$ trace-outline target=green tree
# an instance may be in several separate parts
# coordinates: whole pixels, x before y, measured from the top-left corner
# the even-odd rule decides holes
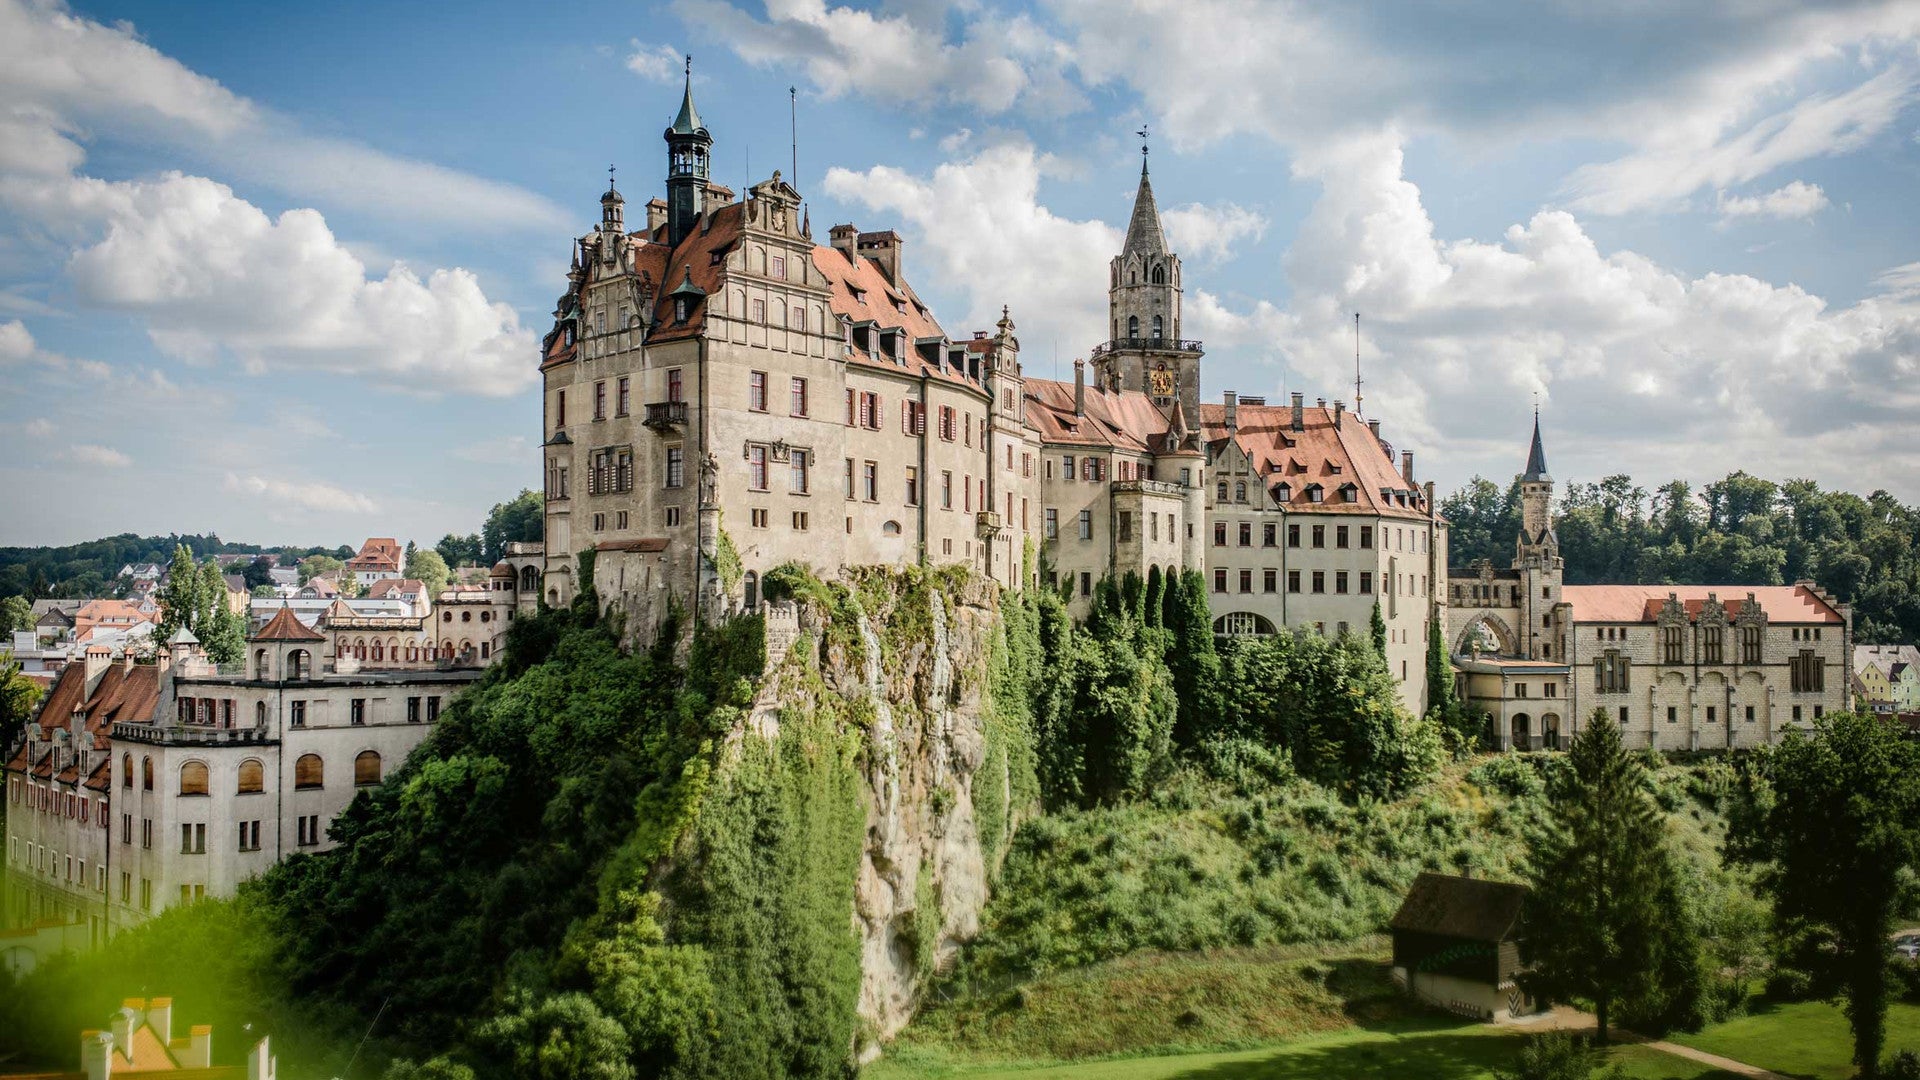
[[[1521,978],[1534,995],[1551,1000],[1587,999],[1594,1004],[1599,1042],[1607,1042],[1615,1005],[1667,997],[1685,977],[1670,970],[1691,948],[1697,965],[1697,944],[1673,928],[1681,913],[1661,906],[1675,878],[1662,823],[1640,760],[1626,752],[1619,729],[1603,710],[1597,710],[1570,746],[1566,768],[1553,774],[1549,784],[1551,810],[1534,835],[1526,872],[1531,890],[1524,914],[1524,959],[1533,969]]]
[[[631,1080],[633,1073],[626,1060],[627,1037],[620,1025],[600,1012],[590,997],[577,993],[564,993],[522,1002],[518,1008],[481,1025],[477,1033],[480,1041],[494,1050],[516,1080]]]
[[[43,693],[39,684],[21,674],[21,666],[16,660],[0,661],[0,747],[13,747],[32,714]]]
[[[34,623],[31,602],[24,596],[15,595],[6,597],[0,601],[0,635],[9,635],[16,631],[33,629]]]
[[[450,533],[446,535],[434,546],[449,568],[478,564],[484,551],[480,534],[476,532],[462,536]]]
[[[247,615],[233,609],[226,601],[226,594],[222,591],[209,614],[204,627],[196,631],[209,658],[219,664],[237,664],[245,658],[247,639]]]
[[[1920,860],[1920,746],[1904,741],[1894,725],[1869,714],[1848,713],[1822,717],[1811,735],[1792,730],[1770,756],[1754,813],[1735,838],[1735,853],[1761,863],[1760,887],[1773,898],[1776,932],[1784,936],[1815,936],[1826,945],[1796,954],[1812,975],[1842,988],[1854,1041],[1853,1061],[1863,1076],[1874,1076],[1884,1042],[1889,985],[1886,951],[1905,877]]]
[[[442,556],[435,549],[416,549],[408,556],[404,573],[405,577],[422,581],[430,598],[436,598],[448,583],[449,569]]]
[[[1198,569],[1190,569],[1170,577],[1165,584],[1162,624],[1165,631],[1165,664],[1171,678],[1178,709],[1174,738],[1183,745],[1193,745],[1217,723],[1220,710],[1221,663],[1216,647],[1204,576]]]
[[[156,641],[164,642],[180,627],[191,627],[201,607],[201,575],[190,550],[183,544],[176,546],[168,571],[157,592],[157,601],[162,615],[155,632]]]
[[[330,555],[322,553],[310,555],[300,561],[298,565],[298,579],[300,584],[304,585],[314,577],[335,573],[343,569],[344,565],[343,561]]]
[[[213,632],[216,615],[228,605],[228,594],[224,577],[216,561],[210,559],[199,567],[200,581],[194,618],[189,625],[197,637]]]
[[[1384,658],[1387,644],[1387,630],[1380,603],[1377,599],[1372,606],[1370,618],[1370,640],[1376,652]]]
[[[261,555],[248,564],[243,574],[244,582],[249,589],[272,585],[273,581],[271,571],[276,567],[273,556]]]
[[[1514,1071],[1495,1070],[1496,1080],[1587,1080],[1605,1064],[1605,1053],[1584,1038],[1562,1031],[1544,1033],[1530,1038],[1521,1052]],[[1617,1065],[1606,1068],[1603,1080],[1624,1080],[1627,1075],[1622,1067]]]
[[[502,557],[507,543],[542,540],[544,533],[544,502],[539,494],[529,489],[523,489],[513,500],[493,506],[484,524],[481,535],[483,544],[482,561],[490,565]]]

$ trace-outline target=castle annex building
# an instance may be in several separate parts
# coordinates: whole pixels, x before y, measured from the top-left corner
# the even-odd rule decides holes
[[[1053,585],[1082,609],[1101,576],[1199,571],[1207,577],[1221,634],[1272,633],[1285,626],[1363,632],[1377,602],[1389,626],[1389,661],[1412,708],[1424,706],[1423,655],[1430,627],[1444,623],[1445,526],[1406,454],[1397,459],[1375,420],[1297,394],[1285,405],[1228,393],[1219,405],[1199,400],[1203,343],[1182,337],[1182,264],[1167,246],[1145,161],[1123,249],[1109,264],[1109,327],[1068,383],[1025,376],[1012,311],[987,328],[950,335],[910,283],[900,235],[837,224],[818,245],[799,193],[776,172],[738,198],[710,177],[713,136],[696,110],[689,84],[665,139],[667,187],[630,229],[623,195],[611,188],[601,197],[600,224],[573,242],[572,267],[542,348],[546,555],[540,588],[549,605],[570,602],[590,551],[596,592],[644,633],[676,603],[708,618],[758,606],[760,574],[793,560],[829,574],[852,565],[964,564],[1008,587]]]
[[[1810,581],[1785,586],[1697,585],[1564,585],[1564,564],[1549,517],[1553,490],[1537,415],[1526,468],[1520,480],[1523,522],[1510,568],[1483,563],[1449,571],[1449,645],[1471,706],[1490,715],[1497,746],[1516,749],[1561,748],[1597,708],[1617,719],[1628,745],[1675,750],[1727,749],[1776,742],[1791,728],[1806,728],[1827,712],[1847,709],[1852,660],[1850,611]]]

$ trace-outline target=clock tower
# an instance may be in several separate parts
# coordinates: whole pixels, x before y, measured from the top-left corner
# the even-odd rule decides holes
[[[1181,265],[1178,255],[1168,252],[1143,149],[1142,171],[1123,250],[1110,264],[1110,340],[1094,349],[1093,364],[1103,387],[1146,392],[1162,409],[1170,412],[1177,401],[1189,418],[1199,417],[1199,363],[1202,353],[1200,342],[1181,339]]]

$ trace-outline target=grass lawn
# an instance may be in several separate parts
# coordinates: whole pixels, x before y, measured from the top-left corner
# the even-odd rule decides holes
[[[1844,1080],[1852,1075],[1850,1030],[1841,1007],[1837,1003],[1807,1002],[1759,1006],[1752,1013],[1695,1033],[1674,1035],[1669,1040],[1791,1076],[1823,1080]],[[1890,1005],[1886,1023],[1888,1053],[1901,1049],[1920,1050],[1920,1005],[1896,1002]]]
[[[1479,1080],[1491,1080],[1493,1068],[1511,1065],[1525,1036],[1523,1032],[1461,1022],[1439,1021],[1374,1030],[1358,1029],[1307,1037],[1286,1044],[1262,1049],[1106,1060],[1054,1066],[966,1064],[930,1051],[905,1050],[899,1057],[880,1060],[861,1072],[862,1080],[1201,1080]],[[1640,1046],[1618,1048],[1616,1058],[1636,1080],[1726,1080],[1731,1075]]]

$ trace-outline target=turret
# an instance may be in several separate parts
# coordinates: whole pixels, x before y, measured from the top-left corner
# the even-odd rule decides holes
[[[1550,506],[1554,486],[1546,465],[1538,411],[1536,410],[1531,444],[1525,473],[1521,477],[1523,528],[1522,545],[1533,545],[1543,543],[1551,531],[1550,518]]]
[[[691,96],[691,57],[687,61],[683,100],[675,120],[662,136],[668,147],[669,162],[667,223],[669,244],[676,247],[693,231],[703,210],[710,174],[711,135],[701,122]]]
[[[612,170],[610,166],[609,189],[601,196],[602,214],[601,231],[610,236],[624,234],[623,212],[624,200],[613,184]]]
[[[1095,354],[1096,383],[1109,390],[1146,392],[1163,410],[1171,410],[1177,398],[1190,418],[1199,418],[1199,343],[1181,340],[1181,267],[1179,255],[1169,252],[1143,149],[1142,169],[1123,248],[1111,262],[1109,290],[1110,309],[1109,342]]]

